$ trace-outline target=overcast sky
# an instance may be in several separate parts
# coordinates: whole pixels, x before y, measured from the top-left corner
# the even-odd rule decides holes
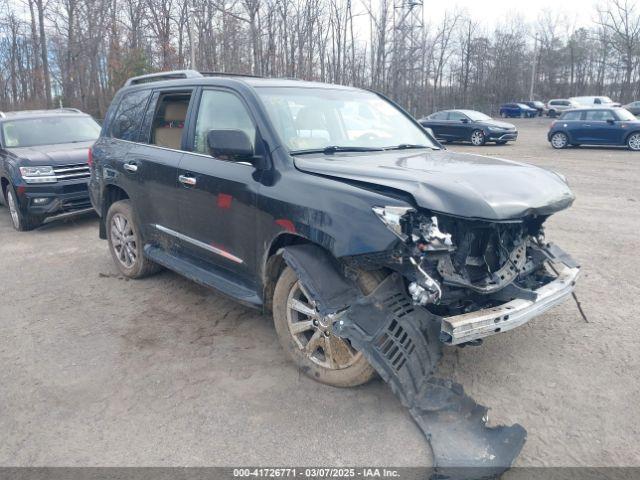
[[[441,17],[445,10],[451,10],[457,8],[466,10],[472,17],[477,19],[482,25],[493,26],[511,16],[520,16],[527,21],[535,21],[541,13],[547,10],[556,13],[566,15],[569,22],[574,22],[577,27],[590,24],[595,17],[597,0],[458,0],[424,0],[425,17],[435,20]]]

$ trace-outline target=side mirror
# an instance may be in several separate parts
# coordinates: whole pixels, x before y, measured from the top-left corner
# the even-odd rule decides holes
[[[463,118],[462,117],[461,122],[467,124],[465,123],[469,123],[469,119],[465,118]]]
[[[250,160],[254,155],[254,150],[250,140],[246,133],[241,130],[223,129],[225,130],[211,130],[207,132],[207,145],[211,156],[218,157],[227,157],[231,159],[242,160]]]
[[[615,120],[610,118],[609,118],[605,121],[609,124],[614,124],[615,122]]]

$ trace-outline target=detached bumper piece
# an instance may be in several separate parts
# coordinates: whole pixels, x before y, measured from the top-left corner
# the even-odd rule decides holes
[[[486,426],[487,408],[478,404],[465,394],[461,385],[431,376],[441,356],[441,344],[439,340],[440,320],[422,308],[414,306],[407,296],[400,275],[392,274],[370,295],[355,302],[338,323],[336,333],[349,339],[355,348],[361,351],[406,407],[431,444],[434,458],[435,473],[439,478],[460,479],[473,479],[494,478],[509,468],[521,450],[526,438],[526,431],[519,425],[490,428]]]

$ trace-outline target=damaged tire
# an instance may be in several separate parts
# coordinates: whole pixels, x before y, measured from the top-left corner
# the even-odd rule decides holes
[[[276,284],[273,301],[273,314],[275,327],[281,345],[292,362],[304,373],[315,380],[336,387],[352,387],[366,383],[374,377],[375,371],[363,355],[354,349],[348,341],[334,334],[332,320],[321,316],[301,285],[296,274],[292,268],[286,267]],[[369,294],[378,286],[385,276],[381,271],[374,272],[362,272],[358,279],[358,285],[363,294]]]

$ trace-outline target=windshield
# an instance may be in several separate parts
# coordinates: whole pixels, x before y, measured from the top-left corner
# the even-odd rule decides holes
[[[39,118],[19,119],[6,121],[1,124],[4,141],[7,148],[30,147],[46,145],[95,141],[100,133],[100,127],[92,118],[83,116],[48,116]]]
[[[418,147],[438,148],[429,138],[425,131],[415,124],[391,104],[375,94],[366,91],[319,88],[259,87],[257,91],[265,106],[268,114],[279,135],[292,153],[335,148],[373,150],[402,147]]]
[[[632,113],[627,110],[623,109],[617,109],[616,111],[618,116],[620,120],[625,121],[636,121],[637,119]]]
[[[491,117],[483,113],[475,111],[466,111],[464,112],[471,120],[476,121],[491,120]]]

